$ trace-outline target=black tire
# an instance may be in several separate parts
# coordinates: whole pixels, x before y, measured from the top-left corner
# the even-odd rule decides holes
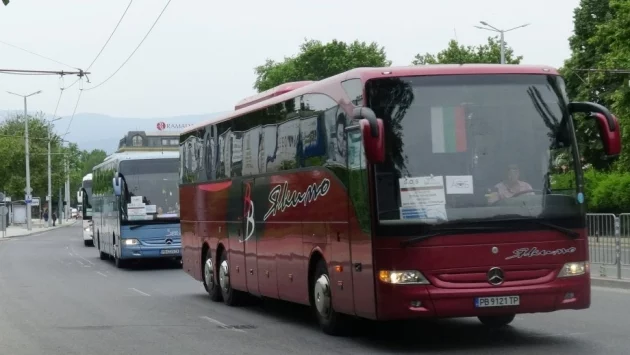
[[[515,315],[513,314],[511,315],[488,316],[479,316],[478,318],[483,325],[493,328],[500,328],[508,325],[515,319]]]
[[[211,250],[207,250],[202,267],[202,272],[203,284],[205,289],[209,295],[211,300],[217,302],[221,302],[223,299],[221,289],[217,282],[214,281],[217,279],[217,274],[215,269],[216,265],[212,261],[212,254]],[[210,286],[206,279],[211,278]]]
[[[224,249],[221,254],[218,273],[219,275],[219,283],[222,297],[225,304],[233,307],[241,305],[246,295],[245,293],[241,291],[235,290],[231,287],[229,273],[229,267],[227,251]]]
[[[336,336],[348,334],[350,327],[350,318],[346,315],[336,312],[332,305],[332,294],[330,284],[330,279],[325,260],[320,259],[315,268],[310,289],[312,300],[312,307],[320,327],[325,334]]]
[[[115,254],[114,256],[115,266],[120,269],[125,268],[127,267],[128,261],[129,260],[120,259],[118,256],[116,251],[113,253]]]
[[[94,245],[93,241],[91,240],[84,240],[84,245],[87,247],[93,247]]]

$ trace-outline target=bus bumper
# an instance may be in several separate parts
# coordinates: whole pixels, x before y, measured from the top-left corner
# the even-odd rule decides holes
[[[434,317],[440,318],[485,316],[530,313],[541,313],[562,310],[576,310],[589,308],[591,301],[590,274],[585,275],[559,279],[543,284],[513,287],[445,289],[429,285],[416,286],[408,285],[390,285],[379,282],[377,316],[379,320],[389,320]],[[499,296],[518,296],[520,300],[518,306],[476,307],[476,297],[497,297]]]
[[[122,248],[121,252],[120,259],[146,259],[169,258],[181,258],[181,245],[165,245],[163,246],[126,246]]]

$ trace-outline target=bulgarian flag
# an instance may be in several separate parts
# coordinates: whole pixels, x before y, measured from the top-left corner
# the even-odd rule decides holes
[[[467,139],[466,132],[465,111],[463,107],[459,106],[455,107],[431,107],[431,125],[432,147],[433,153],[448,153],[465,152],[467,149]]]

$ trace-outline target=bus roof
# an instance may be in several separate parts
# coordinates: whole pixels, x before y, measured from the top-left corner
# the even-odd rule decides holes
[[[120,161],[131,160],[163,159],[179,159],[179,151],[161,151],[157,152],[153,151],[131,151],[125,152],[115,153],[107,157],[104,161],[93,168],[95,170],[108,163],[114,160]]]
[[[92,178],[92,173],[89,173],[85,175],[82,179],[82,181],[85,181],[92,180],[93,176]]]
[[[360,79],[365,82],[371,79],[391,76],[396,77],[442,75],[492,74],[526,74],[559,75],[557,69],[549,66],[539,65],[516,65],[494,64],[440,64],[436,65],[406,66],[402,67],[356,68],[325,79],[307,84],[306,82],[286,83],[267,91],[271,93],[287,91],[279,95],[269,94],[268,99],[254,103],[249,101],[255,101],[247,98],[236,103],[239,109],[217,117],[200,122],[183,130],[180,135],[185,135],[200,128],[234,118],[285,101],[289,99],[309,93],[322,93],[329,91],[328,87],[350,79]],[[286,85],[291,84],[296,89],[288,91],[277,89]]]

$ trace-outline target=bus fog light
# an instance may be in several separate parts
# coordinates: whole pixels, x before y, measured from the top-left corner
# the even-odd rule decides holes
[[[415,300],[410,302],[411,307],[417,308],[422,307],[422,302],[418,300]]]
[[[131,239],[124,239],[124,244],[129,246],[134,245],[138,245],[140,244],[138,240],[133,238],[129,238]]]
[[[569,277],[583,275],[587,272],[589,266],[587,262],[569,262],[564,265],[557,277]]]
[[[421,272],[414,270],[383,270],[379,271],[379,280],[386,283],[395,284],[430,284],[430,283]]]
[[[573,299],[575,296],[573,292],[567,292],[565,295],[564,299],[566,300]]]

